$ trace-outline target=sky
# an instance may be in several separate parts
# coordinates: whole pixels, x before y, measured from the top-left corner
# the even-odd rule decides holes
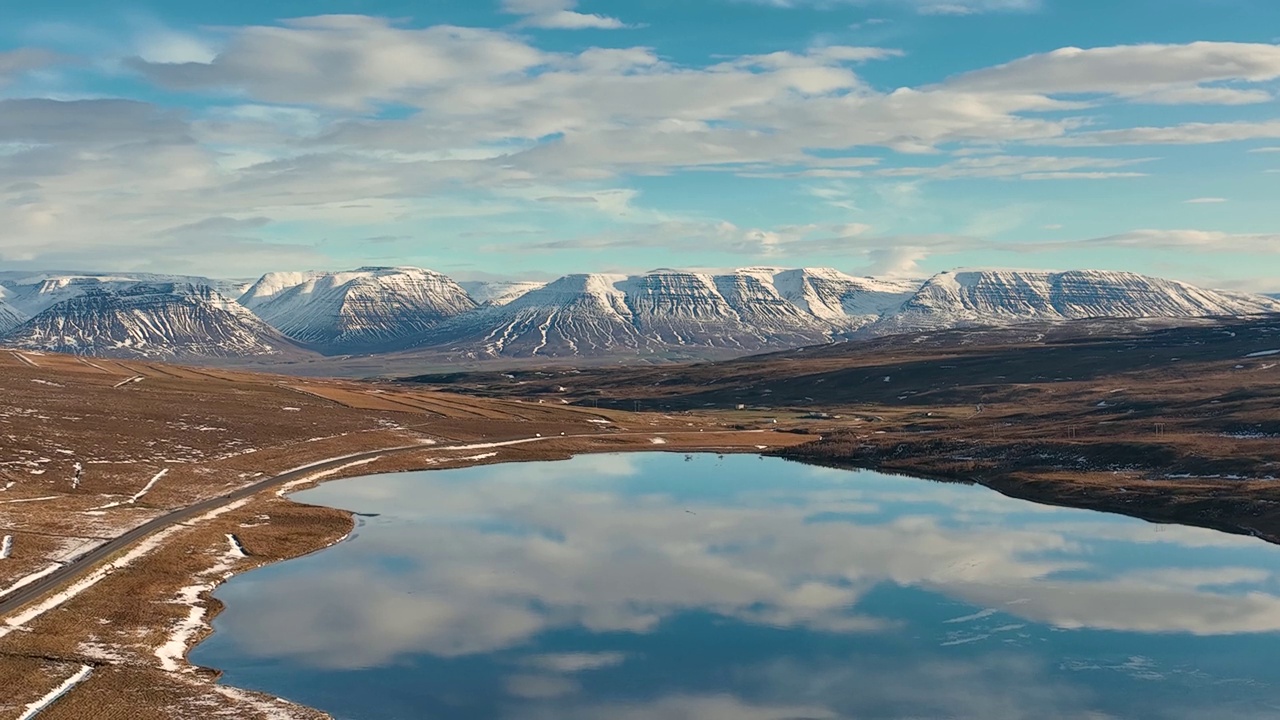
[[[1092,268],[1127,270],[1225,288],[1280,292],[1280,107],[1280,4],[1270,0],[373,0],[229,0],[207,3],[0,0],[0,270],[65,269],[166,272],[248,278],[269,271],[416,264],[463,279],[548,278],[572,272],[640,272],[656,268],[723,269],[756,265],[834,267],[850,273],[918,277],[957,267]]]

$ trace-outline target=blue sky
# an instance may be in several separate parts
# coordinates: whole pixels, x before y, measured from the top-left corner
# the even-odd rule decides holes
[[[414,263],[464,278],[553,276],[569,272],[816,264],[860,274],[923,275],[960,266],[1125,269],[1223,287],[1277,291],[1280,265],[1280,113],[1280,4],[1267,0],[593,0],[475,0],[315,2],[107,3],[55,0],[6,7],[0,34],[0,267],[144,270],[248,277],[272,270]]]

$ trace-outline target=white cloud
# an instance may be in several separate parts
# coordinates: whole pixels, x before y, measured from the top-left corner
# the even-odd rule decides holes
[[[578,6],[577,0],[503,0],[502,7],[506,13],[525,16],[522,25],[545,29],[620,29],[626,27],[624,23],[616,18],[579,12],[574,9]]]
[[[830,8],[842,5],[863,5],[902,6],[925,15],[966,15],[991,12],[1025,12],[1039,9],[1042,4],[1040,0],[852,0],[740,0],[747,2],[781,8],[815,7],[820,8]]]
[[[475,77],[497,76],[525,71],[546,61],[546,55],[527,44],[497,31],[446,26],[412,29],[397,28],[384,19],[351,15],[331,15],[285,21],[281,26],[254,26],[237,29],[225,50],[210,62],[162,63],[135,58],[130,65],[156,82],[178,89],[220,89],[243,92],[267,102],[328,105],[351,109],[365,108],[370,101],[396,101],[416,90],[462,82]]]
[[[1262,121],[1258,122],[1189,123],[1163,127],[1138,127],[1084,132],[1054,140],[1054,144],[1080,146],[1136,145],[1179,145],[1206,144],[1261,139],[1280,138],[1280,121]]]
[[[1135,177],[1145,176],[1140,172],[1101,172],[1096,169],[1120,168],[1141,164],[1150,160],[1142,158],[1132,159],[1116,158],[990,155],[964,157],[932,167],[906,166],[876,170],[874,175],[890,177],[920,177],[934,179],[981,178],[1030,179],[1049,179]]]
[[[544,671],[558,673],[575,673],[612,667],[620,665],[626,660],[626,655],[618,652],[598,652],[596,653],[563,653],[538,655],[527,659],[525,664]]]
[[[1280,253],[1280,233],[1234,233],[1188,229],[1163,230],[1157,229],[1141,229],[1124,233],[1080,241],[1084,244],[1105,245],[1120,247],[1146,249],[1180,249],[1218,253],[1229,252],[1249,254],[1271,254]]]
[[[1215,197],[1201,197],[1197,198],[1194,198],[1184,201],[1184,204],[1218,204],[1228,202],[1227,198]]]
[[[159,85],[202,94],[190,111],[130,100],[9,100],[0,105],[0,254],[32,260],[82,252],[124,263],[126,255],[108,252],[109,238],[125,238],[143,253],[129,262],[192,261],[191,249],[163,233],[214,218],[269,218],[271,223],[235,231],[249,252],[235,261],[302,256],[321,265],[320,243],[331,227],[385,226],[371,234],[414,234],[427,222],[469,216],[486,221],[474,231],[524,232],[516,248],[545,249],[542,220],[567,217],[566,205],[541,198],[581,198],[578,207],[617,227],[571,244],[635,238],[655,229],[702,237],[726,252],[761,257],[824,251],[892,270],[933,246],[867,232],[850,241],[838,234],[770,227],[721,229],[716,218],[673,218],[645,209],[627,187],[627,176],[652,176],[692,169],[823,182],[813,196],[834,210],[859,210],[850,188],[859,180],[880,180],[864,193],[902,192],[905,203],[929,180],[979,177],[1024,180],[1097,180],[1142,177],[1144,160],[1024,153],[1026,146],[1207,143],[1280,136],[1278,122],[1191,123],[1169,127],[1110,127],[1101,107],[1111,98],[1064,98],[1080,94],[1174,102],[1245,100],[1261,90],[1238,85],[1273,76],[1274,46],[1225,43],[1110,48],[1041,54],[930,86],[882,92],[862,79],[859,62],[891,61],[902,53],[891,48],[834,45],[722,58],[710,66],[678,65],[645,46],[546,52],[526,36],[510,32],[442,26],[417,28],[369,16],[327,16],[192,34],[161,28],[143,34],[128,65]],[[51,59],[39,52],[0,53],[0,80]],[[528,0],[507,6],[528,19],[576,9],[562,0]],[[283,220],[322,234],[301,246],[266,241]],[[870,158],[884,148],[915,157]],[[920,207],[885,201],[899,215]]]
[[[217,49],[206,39],[153,24],[149,25],[140,31],[135,40],[135,51],[137,56],[146,62],[174,64],[185,63],[196,63],[205,64],[213,62],[217,55]]]
[[[1280,78],[1280,49],[1279,45],[1220,42],[1195,42],[1182,45],[1134,45],[1083,49],[1070,47],[1043,54],[1029,56],[1001,65],[963,74],[946,81],[945,86],[959,90],[1009,93],[1024,92],[1050,95],[1065,94],[1109,94],[1142,101],[1168,103],[1223,103],[1262,102],[1271,98],[1266,91],[1215,86],[1203,87],[1204,83],[1227,82],[1263,82]]]

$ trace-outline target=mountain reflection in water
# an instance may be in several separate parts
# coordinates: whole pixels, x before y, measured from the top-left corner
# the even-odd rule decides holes
[[[224,682],[284,696],[344,718],[594,720],[793,720],[797,718],[1273,718],[1280,708],[1280,585],[1274,572],[1280,550],[1255,539],[1021,502],[978,488],[734,456],[635,454],[373,477],[334,482],[296,498],[366,513],[354,538],[326,551],[237,577],[216,593],[227,605],[211,638],[191,655],[194,662],[226,670]]]

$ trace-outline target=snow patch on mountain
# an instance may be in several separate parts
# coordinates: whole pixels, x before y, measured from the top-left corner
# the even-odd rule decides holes
[[[545,287],[548,283],[531,281],[470,281],[459,283],[477,304],[496,306],[505,305],[532,291]]]
[[[289,337],[323,352],[373,352],[397,349],[447,319],[474,309],[476,304],[462,287],[442,273],[411,267],[368,267],[348,272],[271,273],[263,277],[241,296],[240,302],[268,323]]]

